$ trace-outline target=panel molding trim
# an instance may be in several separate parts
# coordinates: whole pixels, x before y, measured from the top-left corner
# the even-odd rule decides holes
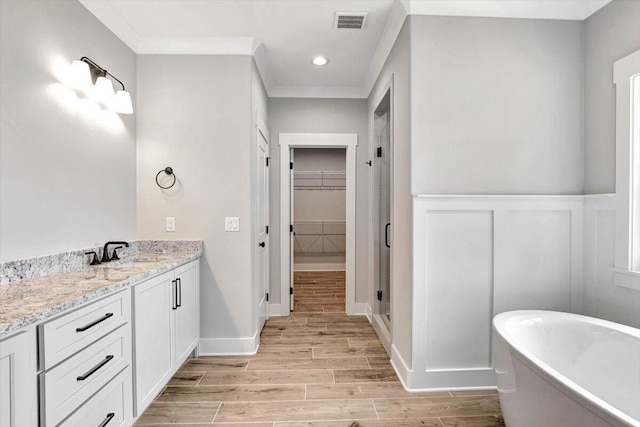
[[[616,251],[619,247],[616,237],[616,231],[620,221],[624,221],[618,214],[619,201],[616,194],[596,194],[584,196],[584,309],[583,314],[635,327],[640,327],[640,288],[634,288],[632,283],[621,283],[621,278],[626,275],[615,267]]]
[[[413,370],[401,369],[407,377],[406,385],[410,391],[468,389],[494,387],[496,382],[492,364],[492,318],[500,312],[521,309],[539,309],[582,312],[583,246],[584,196],[472,195],[418,195],[413,198],[414,237],[413,261]]]

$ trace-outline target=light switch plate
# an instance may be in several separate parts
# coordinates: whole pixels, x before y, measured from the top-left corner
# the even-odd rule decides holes
[[[175,218],[173,217],[166,217],[166,231],[169,232],[175,232]]]
[[[237,217],[226,217],[225,220],[225,231],[230,232],[238,232],[239,230],[239,218]]]

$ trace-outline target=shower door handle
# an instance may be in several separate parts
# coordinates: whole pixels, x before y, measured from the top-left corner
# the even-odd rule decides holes
[[[389,241],[389,233],[390,223],[387,223],[385,226],[385,245],[388,249],[389,248],[391,247]]]

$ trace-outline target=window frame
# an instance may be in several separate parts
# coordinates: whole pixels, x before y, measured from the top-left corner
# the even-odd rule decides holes
[[[640,272],[640,72],[631,78],[631,108],[630,125],[631,129],[630,142],[631,147],[630,158],[630,234],[631,238],[630,247],[630,270],[636,272]]]
[[[640,119],[637,118],[640,113],[640,104],[635,98],[640,91],[640,49],[614,63],[613,71],[613,80],[616,90],[616,108],[615,112],[616,136],[616,231],[615,266],[612,270],[614,274],[616,285],[633,289],[640,290],[640,129]]]

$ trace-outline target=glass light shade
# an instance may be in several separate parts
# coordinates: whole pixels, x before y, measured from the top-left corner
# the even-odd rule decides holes
[[[113,86],[111,80],[105,77],[98,77],[96,81],[95,88],[95,93],[96,101],[109,105],[114,101],[114,95],[115,97]]]
[[[327,64],[328,62],[328,61],[325,57],[319,56],[313,58],[312,63],[317,66],[323,66]]]
[[[83,90],[92,85],[91,72],[88,64],[82,61],[78,60],[74,60],[70,65],[67,78],[68,78],[67,84],[71,87],[78,90]]]
[[[113,108],[116,112],[124,114],[133,114],[133,108],[129,92],[122,90],[118,90],[116,94],[114,103]]]

